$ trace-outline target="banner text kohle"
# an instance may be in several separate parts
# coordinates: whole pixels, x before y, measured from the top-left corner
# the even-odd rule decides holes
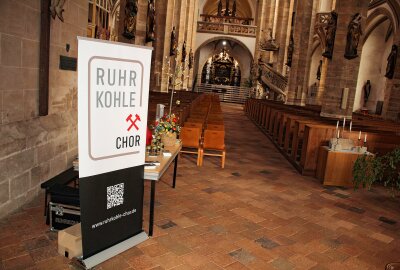
[[[98,90],[96,92],[96,109],[111,108],[135,108],[135,98],[136,92],[131,90],[136,88],[137,84],[137,76],[136,71],[132,70],[103,68],[99,67],[96,70],[96,85],[109,87],[111,88],[118,87],[124,91],[118,90],[120,91]],[[116,149],[129,148],[140,146],[140,135],[117,137],[115,143]]]

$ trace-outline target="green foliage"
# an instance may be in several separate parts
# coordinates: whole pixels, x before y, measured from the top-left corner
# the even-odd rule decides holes
[[[353,168],[353,181],[355,189],[361,187],[370,189],[375,182],[382,183],[385,187],[389,189],[393,196],[400,191],[400,148],[398,148],[380,157],[373,157],[365,155],[360,156],[356,161]]]

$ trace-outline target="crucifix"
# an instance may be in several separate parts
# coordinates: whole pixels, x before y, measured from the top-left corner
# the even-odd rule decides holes
[[[49,93],[49,63],[50,41],[50,15],[54,20],[56,16],[63,22],[64,20],[62,14],[64,10],[63,6],[66,0],[41,0],[41,18],[40,49],[39,72],[39,116],[44,116],[48,115]]]

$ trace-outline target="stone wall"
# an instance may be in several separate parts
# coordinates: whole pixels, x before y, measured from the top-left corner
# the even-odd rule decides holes
[[[400,121],[400,53],[397,56],[396,66],[393,79],[387,81],[387,86],[385,90],[385,97],[384,101],[383,114],[386,119],[397,121]],[[398,40],[394,43],[398,46],[400,46],[400,42]],[[398,39],[400,38],[396,37]]]
[[[77,36],[86,36],[88,6],[87,1],[77,0],[65,1],[64,24],[58,19],[51,21],[51,32],[49,96],[49,116],[38,117],[38,98],[40,18],[40,0],[19,1],[13,0],[0,0],[0,7],[0,218],[13,211],[36,196],[39,192],[41,183],[58,174],[72,165],[72,160],[77,156],[77,81],[76,72],[59,70],[59,55],[77,57]],[[66,52],[66,44],[70,44],[70,51]]]
[[[351,1],[351,5],[348,1],[340,0],[336,0],[336,9],[338,16],[336,35],[334,45],[334,50],[332,60],[328,60],[328,65],[326,73],[326,78],[324,91],[322,101],[322,105],[321,116],[339,118],[352,118],[353,108],[361,56],[354,59],[348,60],[344,58],[344,55],[346,43],[346,38],[348,30],[348,24],[354,14],[359,13],[362,17],[362,29],[365,29],[365,25],[368,7],[368,2],[357,0]],[[348,88],[348,96],[343,108],[342,107],[342,96],[345,88]],[[358,54],[362,54],[360,50]]]
[[[169,57],[170,47],[170,41],[172,29],[175,25],[176,31],[176,37],[180,53],[181,54],[183,41],[186,41],[187,60],[189,56],[190,49],[195,47],[196,34],[197,16],[198,0],[164,0],[156,2],[156,40],[152,45],[154,46],[152,66],[151,89],[156,91],[167,92],[168,77],[166,75],[167,64],[169,59],[171,66],[171,70],[173,70],[174,64],[174,57]],[[190,88],[192,84],[193,76],[192,71],[186,70],[184,75],[185,79],[182,88],[185,89]],[[182,55],[180,54],[177,60],[180,61]],[[181,87],[177,87],[176,90],[180,90]],[[163,67],[166,69],[163,71]]]

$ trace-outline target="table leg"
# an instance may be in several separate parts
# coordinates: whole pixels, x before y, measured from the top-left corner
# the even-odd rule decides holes
[[[47,200],[48,192],[46,187],[45,193],[45,197],[44,210],[44,216],[48,215],[47,214]]]
[[[150,212],[149,229],[149,236],[151,236],[153,235],[153,231],[154,215],[155,196],[155,187],[156,181],[151,181],[151,188],[150,205]]]
[[[176,178],[177,170],[178,158],[179,154],[177,155],[176,155],[174,163],[174,167],[173,180],[173,188],[175,188],[176,184]]]

